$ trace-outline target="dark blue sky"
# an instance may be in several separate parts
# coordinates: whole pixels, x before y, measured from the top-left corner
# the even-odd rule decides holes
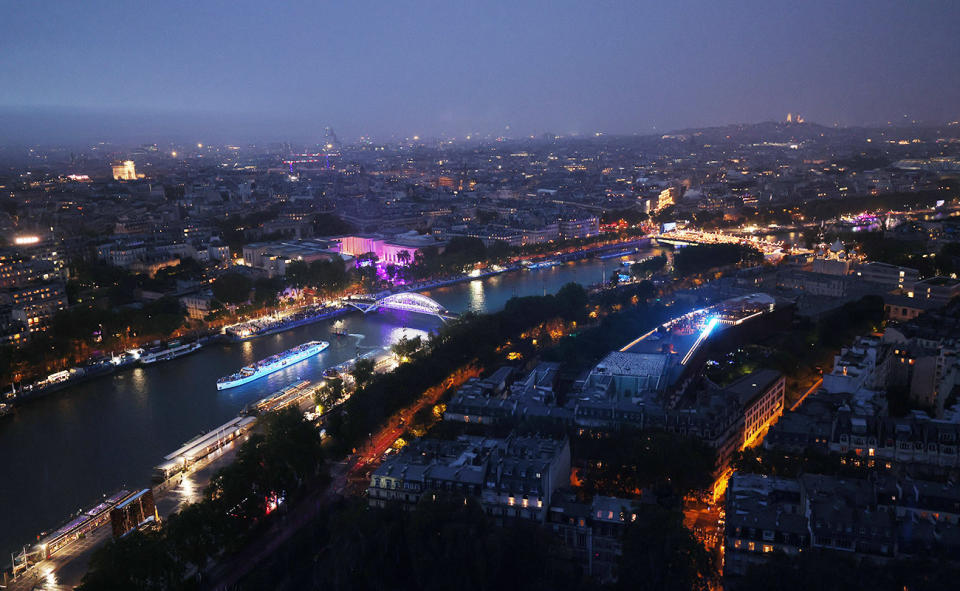
[[[307,138],[329,123],[344,137],[495,133],[510,125],[508,134],[590,132],[630,133],[783,118],[789,110],[821,123],[870,124],[903,117],[939,121],[960,118],[960,1],[781,2],[552,0],[495,2],[417,1],[254,2],[249,0],[124,2],[0,0],[0,110],[10,136],[99,135],[109,140],[164,132],[229,140]]]

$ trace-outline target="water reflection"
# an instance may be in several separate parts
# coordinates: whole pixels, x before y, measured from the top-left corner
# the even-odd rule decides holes
[[[483,281],[479,280],[468,282],[470,298],[469,309],[473,311],[479,311],[485,309],[485,294]]]
[[[395,327],[388,332],[385,344],[390,345],[395,344],[405,337],[408,341],[418,337],[425,341],[429,336],[429,331],[404,326],[402,327]]]

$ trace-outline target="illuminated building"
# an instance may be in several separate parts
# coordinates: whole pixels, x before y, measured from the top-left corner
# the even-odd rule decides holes
[[[11,290],[0,296],[7,303],[12,307],[12,320],[19,322],[31,333],[45,330],[56,313],[67,308],[67,300],[64,285],[60,283],[42,283]]]
[[[438,241],[430,235],[423,236],[414,231],[388,238],[379,234],[357,234],[339,237],[339,253],[356,257],[368,253],[374,253],[377,257],[379,263],[399,265],[407,265],[414,261],[417,253],[428,247],[436,247],[442,250],[444,243]]]
[[[785,378],[781,373],[774,370],[759,370],[736,381],[725,388],[725,392],[736,396],[743,409],[743,416],[744,420],[742,446],[747,447],[756,440],[759,435],[783,413],[785,386]]]
[[[137,179],[134,162],[135,161],[129,160],[123,161],[115,161],[111,164],[112,172],[114,180],[135,180]]]
[[[0,253],[0,288],[7,288],[20,286],[40,281],[48,281],[59,276],[53,262],[38,258],[19,256],[7,256]]]
[[[565,240],[591,237],[599,234],[599,218],[594,216],[577,219],[561,219],[559,222],[559,232],[560,238]]]
[[[675,204],[677,196],[677,189],[670,187],[663,190],[659,193],[656,209],[658,212]]]

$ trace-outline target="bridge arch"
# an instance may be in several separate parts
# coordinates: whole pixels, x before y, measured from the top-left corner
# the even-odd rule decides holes
[[[456,316],[449,312],[441,305],[431,298],[416,292],[403,292],[392,294],[377,300],[365,307],[360,309],[365,313],[380,309],[386,309],[418,313],[436,316],[444,320]]]

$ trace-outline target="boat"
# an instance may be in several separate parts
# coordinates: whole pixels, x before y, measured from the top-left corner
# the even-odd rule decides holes
[[[172,341],[165,346],[160,346],[145,350],[139,360],[141,364],[147,365],[162,361],[168,361],[194,352],[200,349],[203,345],[198,342],[188,343],[180,343],[177,341]]]
[[[331,333],[339,337],[346,336],[348,335],[342,319],[336,321],[332,324]]]
[[[144,352],[142,349],[134,348],[112,356],[109,361],[119,368],[120,368],[135,364],[139,361]]]
[[[8,403],[0,403],[0,417],[8,416],[13,413],[13,406]]]
[[[325,341],[311,341],[262,360],[252,365],[244,367],[238,372],[221,378],[217,381],[217,389],[222,390],[239,386],[250,382],[290,366],[320,353],[328,347],[329,343]]]
[[[598,255],[597,258],[601,260],[606,260],[616,258],[618,258],[636,253],[638,249],[635,248],[631,249],[608,254]]]
[[[535,262],[529,261],[523,261],[523,266],[529,270],[534,270],[550,268],[561,264],[560,261],[553,259],[544,260]]]

